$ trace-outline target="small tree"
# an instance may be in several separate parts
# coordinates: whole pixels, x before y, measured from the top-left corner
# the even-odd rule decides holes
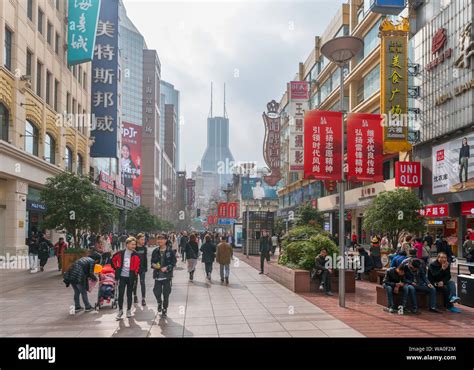
[[[78,230],[90,230],[98,233],[104,227],[114,222],[118,216],[118,211],[107,199],[105,195],[92,184],[89,178],[84,176],[78,176],[68,172],[64,172],[54,177],[48,178],[45,187],[41,192],[41,199],[46,207],[46,212],[43,224],[44,228],[55,229],[65,229],[67,233],[72,234],[75,245],[79,245],[78,240]]]
[[[417,212],[423,205],[414,192],[403,189],[397,189],[393,191],[387,191],[380,193],[368,207],[365,212],[363,225],[365,229],[379,232],[386,233],[393,246],[396,246],[400,235],[404,231],[416,233],[424,230],[423,223]]]
[[[150,213],[147,207],[139,206],[127,212],[126,229],[130,231],[137,232],[150,232],[159,229],[160,227],[158,218]]]
[[[314,225],[323,226],[324,218],[321,212],[314,208],[313,208],[311,204],[307,203],[299,206],[296,213],[297,218],[296,219],[296,223],[298,226],[307,225]]]

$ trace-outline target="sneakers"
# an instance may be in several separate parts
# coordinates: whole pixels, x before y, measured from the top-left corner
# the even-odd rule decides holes
[[[75,313],[79,312],[85,309],[82,307],[75,307]]]
[[[93,310],[93,307],[89,307],[85,309],[85,312],[89,312]]]
[[[132,317],[132,313],[131,310],[127,310],[126,316],[127,318],[131,318]]]
[[[221,278],[221,283],[225,282],[224,281],[224,278]]]
[[[442,312],[440,311],[435,308],[430,308],[429,311],[434,313],[438,313],[438,314]]]
[[[264,274],[264,272],[262,271],[260,272],[258,273],[260,274]]]
[[[141,304],[143,305],[141,306],[146,306],[146,302],[144,298],[143,297]]]
[[[138,296],[135,295],[134,298],[134,304],[138,304]]]
[[[160,302],[158,305],[158,312],[162,312],[162,305]]]
[[[226,285],[230,284],[229,283],[229,278],[227,277],[226,279],[225,277]]]
[[[397,311],[397,309],[395,308],[390,307],[390,308],[385,307],[384,310],[386,312],[392,313],[396,313]]]
[[[122,320],[123,316],[123,309],[120,309],[116,317],[116,320]]]
[[[453,306],[453,307],[447,309],[451,312],[456,313],[461,313],[462,311],[458,308]]]
[[[162,317],[166,317],[167,315],[167,309],[163,309],[162,313]]]
[[[420,315],[420,313],[417,309],[413,309],[409,312],[412,314],[416,315]]]
[[[450,300],[450,303],[460,303],[461,299],[457,296],[452,296]]]
[[[322,283],[319,287],[319,290],[322,291],[324,290],[324,286]]]
[[[326,292],[325,291],[325,295],[329,296],[333,296],[334,294],[330,291]]]

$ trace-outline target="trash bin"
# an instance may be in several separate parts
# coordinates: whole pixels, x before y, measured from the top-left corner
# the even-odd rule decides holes
[[[474,263],[462,263],[458,262],[458,268],[457,285],[458,295],[461,300],[461,304],[470,307],[474,307],[474,276],[464,274],[460,274],[460,265],[473,267]]]

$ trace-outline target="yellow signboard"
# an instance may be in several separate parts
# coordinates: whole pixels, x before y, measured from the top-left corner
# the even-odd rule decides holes
[[[385,114],[384,127],[384,153],[391,153],[411,150],[411,145],[408,141],[408,41],[409,24],[407,18],[402,18],[401,24],[393,24],[387,18],[381,23],[379,36],[381,37],[381,99],[380,103],[381,109],[381,113]]]

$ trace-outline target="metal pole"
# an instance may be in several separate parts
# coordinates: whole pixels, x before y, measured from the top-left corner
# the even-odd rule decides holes
[[[342,128],[341,151],[341,169],[342,167],[341,181],[339,185],[339,252],[344,261],[345,257],[344,234],[344,184],[345,180],[344,167],[344,151],[345,147],[344,128],[344,117],[342,117]],[[345,276],[344,263],[342,263],[342,266],[339,266],[339,307],[345,307]],[[344,108],[344,77],[343,75],[344,63],[340,63],[340,108],[342,115]]]
[[[249,257],[249,238],[250,234],[249,229],[249,205],[247,202],[246,209],[246,219],[247,217],[246,224],[246,255],[248,259]]]

